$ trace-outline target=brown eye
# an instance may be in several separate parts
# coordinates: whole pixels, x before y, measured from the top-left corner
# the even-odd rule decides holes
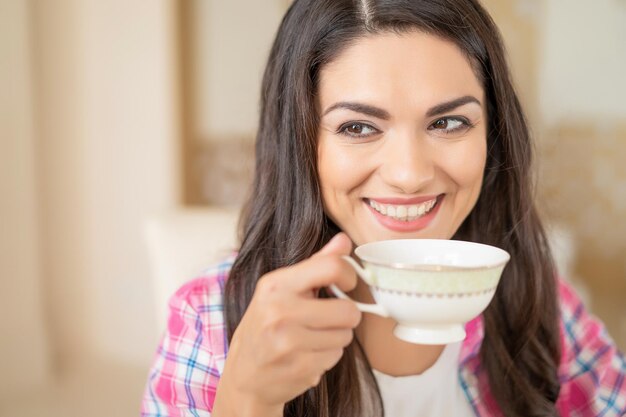
[[[338,133],[351,137],[358,138],[364,138],[370,136],[379,132],[376,128],[364,123],[354,122],[350,122],[345,124],[339,128]]]
[[[433,124],[433,128],[437,129],[441,129],[444,130],[448,128],[448,119],[439,119]]]
[[[352,124],[346,127],[346,132],[350,134],[357,135],[361,135],[363,132],[363,125],[354,123],[356,124]]]
[[[472,127],[472,126],[467,119],[458,117],[444,117],[435,121],[429,126],[429,130],[437,131],[439,133],[448,135],[454,133],[459,133],[467,130]]]

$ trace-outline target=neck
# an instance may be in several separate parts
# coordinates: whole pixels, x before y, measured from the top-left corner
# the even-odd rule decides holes
[[[402,341],[393,335],[393,330],[396,324],[394,320],[371,314],[364,314],[361,322],[355,330],[355,335],[363,348],[372,368],[392,376],[403,376],[420,374],[427,370],[437,361],[446,345],[418,345]],[[366,285],[360,281],[351,295],[354,299],[366,303],[372,303],[373,299]]]

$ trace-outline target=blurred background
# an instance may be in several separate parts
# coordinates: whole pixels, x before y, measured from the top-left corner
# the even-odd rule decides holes
[[[146,225],[156,217],[191,211],[200,213],[218,206],[236,213],[250,183],[260,78],[271,41],[289,1],[139,0],[0,0],[0,376],[0,417],[73,416],[138,416],[141,394],[162,327],[163,291],[158,282],[158,257],[151,255]],[[593,312],[603,320],[623,351],[626,345],[626,153],[626,1],[490,0],[484,2],[503,32],[518,88],[532,124],[538,152],[538,199],[549,226],[563,274],[578,287]]]

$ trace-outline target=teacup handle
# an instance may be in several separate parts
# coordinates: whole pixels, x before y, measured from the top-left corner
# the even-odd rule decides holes
[[[384,317],[389,317],[389,314],[385,308],[378,304],[367,304],[354,301],[335,285],[331,284],[329,287],[334,294],[339,298],[352,301],[360,311],[371,313]],[[359,277],[369,285],[373,285],[373,280],[370,272],[361,267],[354,259],[348,256],[342,256],[354,269]]]

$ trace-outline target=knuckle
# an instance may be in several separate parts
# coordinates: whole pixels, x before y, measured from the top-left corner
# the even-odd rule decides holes
[[[355,303],[347,300],[339,300],[341,303],[341,307],[340,305],[341,313],[340,311],[341,317],[345,318],[346,325],[350,326],[352,328],[356,327],[360,322],[362,316],[362,312],[358,308]]]
[[[278,285],[277,281],[275,277],[271,272],[261,278],[258,282],[256,286],[256,292],[264,296],[267,296],[276,293],[278,290]]]
[[[280,344],[283,345],[282,339],[284,338],[283,334],[285,333],[285,329],[286,325],[284,323],[280,318],[276,318],[268,321],[265,326],[264,332],[267,338],[274,338],[277,340],[281,341]]]
[[[265,317],[263,327],[264,332],[269,336],[271,335],[278,336],[283,333],[286,327],[288,327],[288,319],[283,310],[280,306],[274,303],[272,303],[264,307],[264,311]]]
[[[293,354],[295,350],[295,344],[292,338],[287,335],[281,335],[275,338],[274,346],[275,356],[278,358],[286,358]]]

